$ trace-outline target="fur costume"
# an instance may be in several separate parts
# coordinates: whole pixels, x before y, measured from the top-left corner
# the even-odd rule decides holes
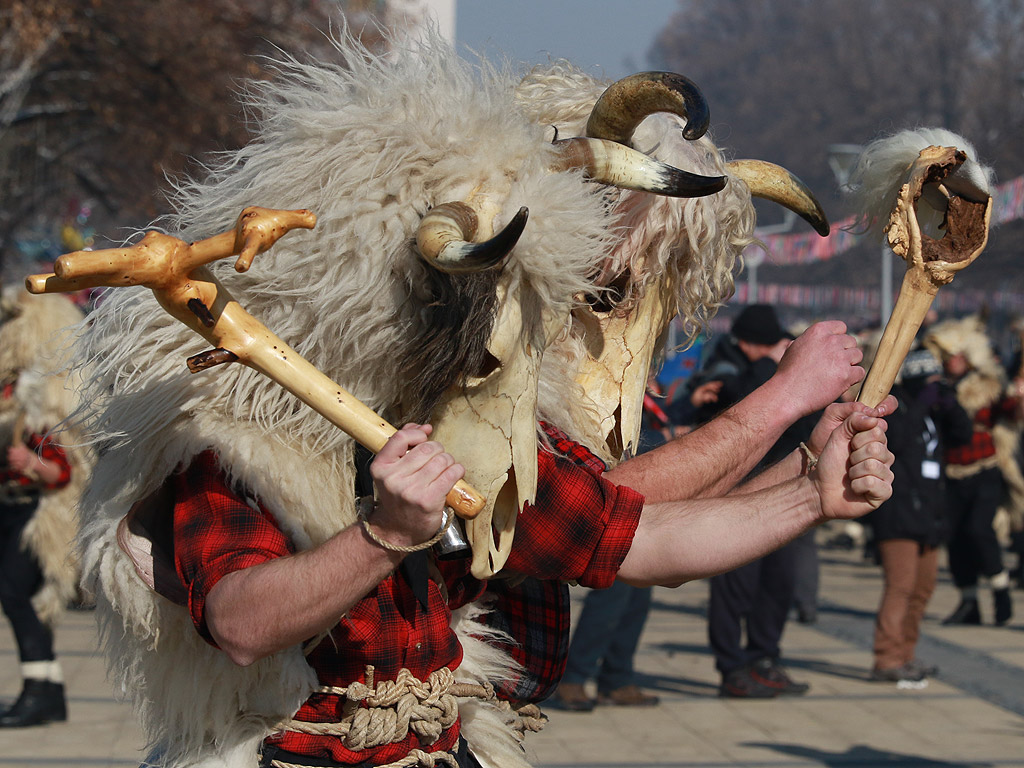
[[[978,411],[1013,393],[1008,389],[1005,373],[994,352],[983,321],[974,315],[963,318],[943,321],[930,328],[924,344],[941,359],[960,354],[965,355],[970,371],[956,385],[958,400],[972,419]],[[994,464],[999,467],[1007,484],[1008,498],[1003,510],[1009,516],[1011,528],[1019,529],[1024,512],[1024,478],[1016,458],[1020,437],[1020,425],[999,422],[991,429],[996,451],[994,461],[982,461],[959,469],[964,477],[976,473]]]
[[[754,215],[747,184],[731,176],[722,192],[707,198],[672,199],[590,183],[577,171],[551,172],[553,127],[563,136],[577,136],[605,85],[560,61],[523,77],[462,61],[437,37],[384,58],[372,56],[344,34],[336,43],[342,65],[282,60],[276,80],[250,86],[246,103],[256,118],[256,139],[211,169],[206,180],[181,182],[166,229],[188,241],[229,229],[245,205],[313,209],[319,218],[315,230],[292,232],[241,275],[222,261],[211,268],[243,306],[322,371],[393,423],[430,417],[438,440],[467,467],[467,477],[491,499],[513,479],[512,510],[533,496],[524,462],[536,464],[536,420],[548,419],[609,460],[619,457],[601,409],[582,389],[580,371],[586,359],[602,359],[590,332],[608,317],[630,319],[639,306],[663,325],[679,308],[693,336],[731,291],[734,261],[753,235]],[[110,291],[76,344],[80,359],[92,367],[82,416],[102,454],[82,505],[84,563],[115,682],[132,696],[154,748],[166,766],[252,768],[258,743],[295,712],[318,683],[296,646],[242,669],[198,637],[186,610],[146,588],[117,541],[117,526],[134,502],[149,495],[179,464],[212,447],[233,482],[264,503],[298,549],[314,547],[354,521],[353,441],[274,384],[242,366],[225,366],[192,376],[183,361],[204,349],[203,341],[162,311],[146,289]],[[493,230],[526,205],[530,222],[497,277],[446,278],[423,263],[413,240],[421,219],[432,206],[485,193],[494,210]],[[633,144],[679,167],[727,176],[727,167],[709,139],[682,140],[680,119],[656,114],[639,126]],[[462,447],[458,423],[445,433],[452,412],[476,414],[484,403],[511,403],[505,417],[530,432],[529,444],[489,476],[473,464],[493,454],[483,423]],[[464,734],[483,765],[523,766],[523,755],[500,710],[472,699],[461,708]],[[490,646],[472,608],[456,616],[466,654],[457,678],[480,682],[510,674],[512,661]],[[487,389],[507,371],[517,371],[514,392]],[[496,449],[509,456],[509,437],[494,429]],[[449,369],[464,376],[431,378]],[[479,318],[462,310],[483,305]]]
[[[42,493],[38,507],[23,535],[23,546],[37,557],[43,573],[43,584],[32,599],[40,621],[53,626],[68,603],[75,597],[80,568],[73,544],[77,533],[76,504],[88,480],[91,457],[75,430],[63,423],[75,406],[75,388],[68,378],[61,361],[71,327],[82,320],[83,314],[68,298],[58,295],[33,297],[21,288],[6,288],[0,298],[0,381],[13,385],[13,395],[0,400],[0,442],[8,447],[19,433],[24,436],[54,431],[53,439],[65,450],[72,468],[71,482],[61,489]]]

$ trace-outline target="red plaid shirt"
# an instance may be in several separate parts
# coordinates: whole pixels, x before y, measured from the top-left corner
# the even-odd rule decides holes
[[[556,448],[566,451],[572,460],[540,452],[537,508],[528,505],[520,517],[507,570],[551,580],[575,580],[592,587],[609,586],[630,545],[642,506],[643,498],[628,488],[619,488],[599,476],[604,464],[564,436],[554,439]],[[423,610],[402,574],[393,573],[351,609],[307,658],[322,685],[342,687],[365,680],[366,665],[373,665],[376,682],[394,678],[403,666],[421,680],[444,665],[454,670],[462,660],[462,648],[449,626],[450,611],[480,597],[485,585],[468,575],[468,561],[437,562],[448,592],[447,600],[436,583],[429,582],[427,610]],[[227,573],[292,553],[292,547],[268,511],[248,502],[229,488],[214,454],[206,451],[172,479],[177,497],[174,518],[176,568],[189,596],[189,610],[200,634],[212,643],[205,621],[205,599],[215,584]],[[567,600],[537,603],[525,592],[505,593],[499,602],[507,629],[520,639],[529,634],[516,654],[527,667],[527,679],[549,688],[564,669],[565,641],[568,630]],[[333,759],[348,764],[367,762],[379,765],[402,759],[414,747],[434,751],[452,749],[458,741],[458,722],[433,745],[422,745],[413,733],[398,743],[357,751],[348,750],[336,737],[287,732],[270,740],[275,745],[292,753]],[[342,700],[334,694],[314,694],[300,709],[295,718],[315,722],[336,722],[342,719]],[[555,595],[565,587],[546,585],[544,590]],[[535,649],[545,658],[536,660],[523,653]]]
[[[55,490],[65,487],[71,480],[71,469],[67,456],[61,447],[53,443],[49,437],[44,437],[38,434],[31,434],[26,441],[27,447],[38,454],[42,459],[57,465],[60,469],[60,473],[56,481],[52,483],[41,483],[38,479],[27,476],[6,467],[0,470],[0,483],[6,484],[11,483],[21,486],[34,486],[43,488],[47,490]]]
[[[1014,420],[1019,403],[1019,397],[1005,397],[988,407],[980,409],[974,416],[974,431],[971,441],[963,445],[953,446],[946,450],[946,464],[967,466],[994,456],[996,452],[991,430],[1000,420]]]

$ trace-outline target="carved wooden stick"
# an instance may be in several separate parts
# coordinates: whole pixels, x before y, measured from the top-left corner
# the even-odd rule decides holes
[[[888,394],[940,287],[951,282],[956,273],[974,261],[986,245],[992,205],[991,197],[981,200],[961,196],[939,183],[966,161],[966,154],[954,148],[933,146],[923,150],[908,170],[908,180],[901,189],[887,228],[889,242],[895,253],[907,261],[907,269],[897,302],[884,331],[871,367],[862,385],[858,401],[873,407],[878,405]],[[944,237],[937,241],[922,233],[917,219],[916,207],[926,184],[937,184],[947,205]]]
[[[271,378],[372,452],[377,453],[397,429],[313,366],[246,311],[204,265],[221,258],[237,254],[236,270],[247,271],[254,256],[269,249],[278,238],[295,228],[313,228],[316,216],[308,210],[285,211],[248,207],[241,214],[234,230],[192,244],[152,231],[133,247],[64,254],[55,263],[55,274],[29,276],[25,283],[31,293],[58,292],[101,286],[148,286],[166,311],[211,343],[216,349],[191,358],[188,365],[193,372],[236,360]],[[445,500],[459,516],[471,519],[483,509],[486,500],[474,489],[460,480]]]

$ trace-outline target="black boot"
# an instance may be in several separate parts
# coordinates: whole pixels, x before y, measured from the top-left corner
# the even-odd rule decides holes
[[[12,728],[39,725],[51,722],[65,721],[67,718],[65,697],[63,684],[37,679],[26,679],[20,695],[10,709],[0,716],[0,728]]]
[[[962,599],[960,603],[951,615],[942,621],[942,625],[981,625],[981,620],[980,609],[976,599],[973,598],[969,599]]]
[[[993,590],[994,606],[994,623],[999,626],[1006,624],[1011,619],[1013,614],[1012,601],[1009,588],[998,589]]]

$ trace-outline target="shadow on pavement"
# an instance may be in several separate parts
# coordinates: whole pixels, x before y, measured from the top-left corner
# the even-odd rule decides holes
[[[788,744],[753,742],[745,742],[743,746],[771,749],[786,755],[816,762],[824,766],[840,766],[844,768],[851,768],[855,766],[912,766],[918,768],[986,768],[995,764],[988,762],[954,762],[931,759],[911,754],[903,754],[862,745],[855,745],[843,752],[831,752],[795,744]]]

